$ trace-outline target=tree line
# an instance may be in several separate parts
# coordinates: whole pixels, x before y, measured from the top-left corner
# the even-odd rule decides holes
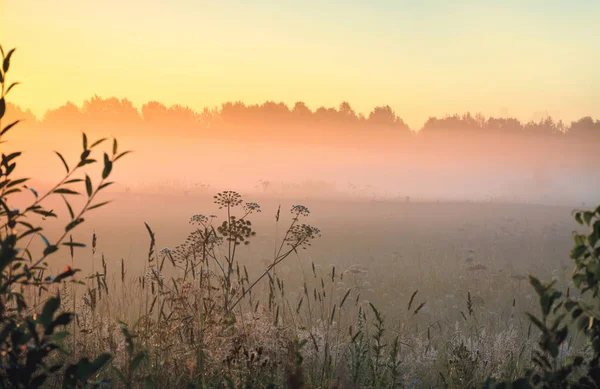
[[[83,103],[81,107],[69,102],[57,108],[48,110],[43,117],[37,118],[31,111],[9,103],[7,107],[7,116],[17,119],[23,119],[32,124],[68,127],[82,123],[116,123],[129,126],[153,125],[158,126],[168,125],[180,128],[204,128],[225,125],[231,126],[266,125],[297,125],[316,124],[320,126],[368,128],[391,128],[396,132],[410,134],[417,130],[422,134],[492,133],[523,134],[538,136],[567,136],[573,138],[600,139],[600,120],[587,116],[568,124],[548,117],[536,121],[522,122],[515,118],[505,117],[486,117],[481,114],[457,114],[444,117],[430,117],[420,129],[411,129],[389,105],[375,107],[367,116],[355,111],[348,102],[342,102],[337,109],[322,107],[312,110],[303,102],[298,102],[291,108],[281,102],[267,101],[261,104],[253,104],[247,105],[241,102],[227,102],[213,109],[205,108],[200,112],[179,104],[168,106],[156,101],[151,101],[143,105],[139,111],[129,99],[119,99],[115,97],[105,98],[95,96]]]

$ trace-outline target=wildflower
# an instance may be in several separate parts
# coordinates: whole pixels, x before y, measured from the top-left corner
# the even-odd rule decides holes
[[[297,216],[308,216],[310,213],[309,209],[306,207],[302,205],[293,205],[291,209],[291,213]]]
[[[208,222],[209,219],[204,215],[202,214],[194,214],[190,219],[189,223],[194,225],[198,225],[199,224],[203,225]]]
[[[219,205],[219,208],[228,207],[234,207],[239,205],[243,202],[240,194],[236,192],[232,191],[224,191],[214,196],[214,200],[215,204]]]
[[[255,202],[247,202],[244,207],[244,208],[246,211],[247,212],[261,212],[261,210],[260,205]]]
[[[318,228],[305,224],[295,225],[290,229],[289,234],[286,240],[290,246],[297,247],[301,247],[305,249],[311,245],[310,241],[316,238],[320,237],[320,231]]]

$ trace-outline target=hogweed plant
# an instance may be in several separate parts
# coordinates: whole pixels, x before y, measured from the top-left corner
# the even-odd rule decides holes
[[[183,244],[168,252],[167,256],[174,265],[184,270],[184,277],[190,275],[194,278],[198,276],[201,283],[208,282],[212,279],[218,279],[219,284],[217,288],[206,284],[209,292],[217,290],[222,292],[220,308],[226,317],[247,297],[251,307],[255,302],[252,297],[252,289],[265,277],[272,279],[271,275],[275,267],[298,250],[309,248],[313,239],[320,237],[320,229],[302,222],[310,213],[307,207],[299,205],[293,206],[290,211],[292,217],[285,234],[274,253],[272,261],[255,280],[251,281],[246,267],[237,258],[239,245],[248,245],[256,234],[250,216],[261,211],[260,205],[253,202],[244,202],[240,194],[233,191],[224,191],[214,196],[214,203],[221,209],[226,210],[226,217],[220,224],[216,224],[217,216],[213,215],[209,216],[198,214],[191,217],[190,224],[196,227]],[[276,224],[280,219],[279,211],[276,216]]]
[[[128,152],[119,153],[117,139],[113,140],[112,154],[105,153],[99,157],[103,164],[103,170],[95,185],[89,175],[84,172],[86,167],[97,162],[96,150],[107,138],[89,143],[87,137],[83,133],[83,149],[78,161],[71,168],[60,152],[56,153],[66,171],[64,177],[46,193],[40,193],[28,185],[30,179],[17,176],[18,172],[17,165],[21,152],[7,152],[4,147],[0,167],[0,387],[36,388],[51,382],[62,382],[63,387],[97,386],[105,382],[98,379],[97,374],[110,360],[110,354],[102,354],[92,361],[84,357],[68,365],[65,361],[66,351],[64,339],[69,335],[67,328],[73,318],[73,312],[61,311],[61,295],[52,296],[50,289],[54,287],[58,290],[62,282],[71,281],[77,270],[67,265],[61,273],[55,276],[47,275],[49,258],[63,247],[68,247],[71,251],[85,245],[66,238],[79,225],[84,222],[87,213],[108,203],[97,201],[98,194],[113,183],[108,180],[115,163]],[[44,235],[40,222],[35,222],[35,214],[47,218],[57,218],[57,212],[45,207],[46,200],[56,196],[62,196],[70,218],[60,236],[51,240]],[[6,96],[18,83],[14,82],[8,85],[8,73],[15,48],[5,53],[1,47],[2,67],[0,71],[0,143],[7,144],[4,139],[9,131],[14,129],[19,120],[3,126],[2,119],[6,112]],[[21,209],[14,207],[14,195],[28,192],[32,198],[28,205]],[[44,291],[51,296],[33,307],[25,296],[33,290],[40,296]],[[29,248],[33,237],[39,237],[44,243],[44,250],[40,254]],[[82,195],[86,198],[78,209],[67,198]],[[81,192],[76,189],[78,185],[82,186]]]

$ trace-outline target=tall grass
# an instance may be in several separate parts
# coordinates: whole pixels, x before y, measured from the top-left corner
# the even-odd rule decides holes
[[[366,297],[381,287],[370,283],[368,270],[358,264],[342,268],[312,263],[296,277],[285,276],[277,265],[300,254],[299,250],[317,236],[318,229],[305,230],[301,218],[310,215],[305,207],[293,206],[288,226],[280,241],[274,240],[273,260],[260,272],[249,272],[240,246],[252,239],[252,231],[232,232],[238,219],[251,224],[249,206],[255,212],[260,209],[256,203],[243,204],[235,195],[237,206],[224,209],[226,223],[216,224],[217,216],[194,215],[189,222],[195,228],[182,244],[172,249],[156,249],[157,237],[148,225],[149,246],[145,268],[138,274],[131,273],[123,260],[112,269],[96,251],[97,235],[92,237],[91,258],[97,257],[98,265],[85,279],[84,285],[64,285],[62,302],[65,309],[75,310],[74,336],[69,341],[74,351],[91,354],[107,351],[113,352],[112,368],[102,373],[123,386],[140,387],[151,382],[158,387],[295,387],[318,388],[341,387],[422,387],[475,388],[489,375],[509,380],[519,376],[529,368],[537,333],[520,314],[529,306],[513,297],[501,307],[488,307],[485,300],[491,299],[475,281],[498,284],[490,293],[507,293],[519,284],[510,274],[481,274],[457,279],[457,289],[443,299],[428,303],[416,289],[405,296],[404,300],[385,303],[382,311]],[[74,262],[90,260],[79,252],[75,252]],[[278,210],[274,223],[283,223],[286,217]],[[295,282],[302,285],[298,293],[289,289]],[[237,207],[243,212],[237,219],[232,212]],[[307,230],[315,234],[308,240]]]

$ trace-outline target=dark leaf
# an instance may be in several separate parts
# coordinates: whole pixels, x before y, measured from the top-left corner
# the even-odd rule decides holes
[[[90,178],[86,173],[85,181],[86,187],[86,191],[89,198],[92,194],[93,189],[92,187],[92,183]]]
[[[55,313],[58,309],[60,305],[60,297],[50,297],[43,307],[42,313],[38,316],[38,320],[40,324],[46,328],[49,326],[52,321],[53,317]]]
[[[102,138],[95,142],[90,146],[90,150],[91,149],[98,145],[107,140],[107,138]]]
[[[14,48],[9,51],[4,59],[3,64],[3,70],[5,74],[9,69],[10,65],[10,61],[11,57],[15,50]]]
[[[18,123],[20,122],[20,120],[16,120],[16,121],[4,127],[4,130],[3,128],[1,132],[0,130],[0,136],[4,135],[6,133],[13,127]]]
[[[105,188],[113,184],[115,182],[107,182],[99,186],[98,190],[104,189]]]
[[[5,92],[5,95],[8,94],[9,91],[15,86],[20,84],[20,82],[13,82],[7,89]]]
[[[58,247],[53,245],[49,245],[51,246],[48,246],[44,249],[43,254],[45,256],[47,256],[57,251],[58,251]]]
[[[94,205],[89,207],[88,210],[92,210],[103,206],[111,202],[112,201],[107,201],[97,204]]]
[[[75,217],[73,210],[71,206],[67,200],[65,196],[61,196],[63,199],[68,209],[71,219],[72,221]]]
[[[109,175],[112,169],[112,161],[111,161],[106,153],[104,153],[104,168],[102,174],[102,179],[106,179]]]
[[[114,160],[115,162],[124,156],[132,152],[130,151],[126,151],[122,153],[117,156]]]
[[[66,161],[62,155],[59,152],[55,151],[55,152],[59,157],[64,165],[64,166],[66,170],[68,174],[70,170]]]
[[[65,231],[68,232],[73,229],[78,225],[82,223],[84,220],[83,218],[79,218],[79,219],[71,221],[65,228]]]
[[[77,195],[81,194],[77,192],[66,188],[59,188],[55,190],[54,193],[63,194]]]

